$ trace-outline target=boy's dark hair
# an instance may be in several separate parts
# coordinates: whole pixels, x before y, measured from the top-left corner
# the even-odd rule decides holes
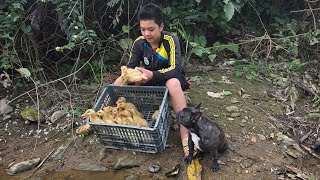
[[[140,20],[154,20],[156,24],[161,25],[163,21],[163,15],[161,10],[160,7],[155,4],[151,3],[149,3],[145,5],[140,9],[137,18],[138,16],[138,20],[140,23]]]

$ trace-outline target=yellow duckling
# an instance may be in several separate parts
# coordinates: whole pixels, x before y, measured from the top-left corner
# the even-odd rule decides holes
[[[132,116],[130,111],[126,110],[123,110],[119,112],[119,117],[121,117],[121,118],[123,122],[123,123],[127,123],[127,125],[134,125],[132,126],[136,125],[136,124]]]
[[[156,110],[152,115],[151,119],[152,117],[152,120],[156,121],[158,116],[159,116],[160,110]]]
[[[135,83],[137,81],[144,80],[142,79],[147,79],[147,77],[145,77],[145,76],[141,71],[137,70],[137,68],[134,69],[130,68],[125,67],[127,66],[122,66],[121,69],[121,74],[123,75],[122,79],[122,83],[124,84],[131,83]]]
[[[113,119],[112,112],[115,107],[109,106],[107,106],[103,108],[103,110],[105,113],[108,119]]]
[[[91,133],[92,131],[92,130],[89,124],[86,124],[82,125],[76,129],[76,133],[78,134],[87,135]]]
[[[118,108],[122,107],[120,108],[125,109],[133,109],[135,113],[137,113],[138,116],[142,117],[141,113],[139,112],[137,108],[133,103],[127,102],[125,98],[123,97],[119,97],[116,103]]]
[[[97,116],[96,115],[95,111],[93,109],[90,109],[86,110],[84,114],[81,115],[82,118],[89,118],[90,122],[99,123],[104,123],[104,121]]]
[[[123,124],[124,123],[122,119],[119,115],[119,112],[117,108],[113,108],[112,113],[113,121],[117,123],[118,124]]]
[[[134,112],[135,110],[130,109],[127,111],[131,112],[131,114],[135,123],[136,123],[136,126],[146,127],[150,127],[149,123],[144,119],[140,117],[137,115],[136,116],[136,112]]]
[[[112,117],[110,113],[110,117],[104,112],[106,111],[100,110],[96,112],[96,115],[101,116],[103,121],[108,124],[115,124],[115,123],[112,119]]]

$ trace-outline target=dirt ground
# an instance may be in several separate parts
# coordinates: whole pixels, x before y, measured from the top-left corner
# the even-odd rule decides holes
[[[29,97],[28,93],[9,104],[15,109],[10,119],[4,120],[0,116],[0,179],[19,179],[29,177],[33,179],[162,179],[187,179],[186,166],[183,161],[183,154],[178,130],[173,124],[170,129],[167,142],[167,146],[163,152],[158,154],[151,154],[122,150],[104,149],[94,134],[82,137],[75,135],[75,128],[57,129],[49,131],[54,125],[32,123],[27,125],[18,114],[24,106],[33,104],[35,92],[31,92]],[[316,179],[320,177],[320,161],[306,153],[301,153],[300,157],[294,158],[286,153],[289,146],[280,141],[277,135],[279,131],[275,128],[274,121],[270,119],[270,115],[279,115],[284,113],[282,104],[267,95],[267,91],[278,88],[267,82],[261,82],[234,77],[230,69],[217,69],[208,72],[198,71],[187,72],[187,76],[193,81],[193,88],[187,91],[188,103],[195,105],[202,103],[201,110],[206,117],[217,122],[225,129],[229,143],[229,150],[220,156],[221,171],[213,172],[209,169],[211,162],[211,156],[207,154],[202,162],[202,179],[291,179],[299,179],[299,175],[287,167],[294,167],[301,170],[302,179]],[[71,138],[76,139],[69,143],[60,160],[55,160],[49,157],[37,171],[30,170],[13,176],[8,176],[5,171],[11,164],[38,157],[42,160],[48,156],[51,152],[67,142]],[[85,107],[92,105],[100,92],[94,91],[96,86],[86,92],[81,89],[71,88],[74,106],[81,105]],[[69,100],[62,100],[68,98],[68,92],[61,90],[60,94],[66,93],[62,96],[49,95],[59,92],[39,92],[42,97],[53,97],[53,105],[44,110],[48,111],[53,107],[70,107]],[[112,170],[118,159],[125,156],[140,161],[140,167],[118,170]],[[83,171],[78,171],[73,168],[81,163],[88,163],[100,165],[107,168],[105,172]],[[1,87],[0,99],[7,96],[11,99],[24,92],[20,89],[5,89]],[[180,172],[176,177],[168,178],[164,174],[171,170],[177,164],[181,165]],[[147,167],[154,164],[160,165],[161,169],[159,173],[150,173]],[[207,92],[229,92],[220,98],[208,96]],[[231,115],[225,109],[230,106],[238,106],[237,114]],[[83,123],[81,118],[71,118],[75,125]],[[37,135],[36,131],[38,128],[42,131]],[[110,76],[110,82],[114,78]],[[298,137],[290,137],[296,140]]]

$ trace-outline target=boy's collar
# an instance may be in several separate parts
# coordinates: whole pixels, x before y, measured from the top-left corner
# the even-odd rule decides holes
[[[162,42],[163,42],[164,37],[164,33],[162,30],[161,33],[160,38],[158,43],[158,47],[160,47]],[[144,39],[147,44],[151,46],[149,42],[145,39]]]
[[[159,40],[158,47],[160,47],[160,46],[163,41],[164,36],[164,32],[162,31],[161,31],[160,39]]]

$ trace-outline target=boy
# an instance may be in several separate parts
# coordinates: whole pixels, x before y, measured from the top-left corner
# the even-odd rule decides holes
[[[168,88],[170,96],[170,100],[174,110],[177,113],[187,106],[183,91],[189,88],[189,84],[184,76],[185,74],[181,62],[182,61],[179,41],[177,37],[168,32],[164,31],[163,15],[160,8],[156,5],[152,3],[148,3],[141,8],[138,14],[138,19],[140,24],[140,28],[142,36],[138,37],[134,42],[130,56],[130,60],[127,67],[131,68],[140,67],[138,68],[147,78],[135,83],[140,85],[149,86],[165,86]],[[184,126],[180,125],[180,133],[185,156],[188,155],[188,131]],[[121,76],[116,79],[114,84],[118,85],[122,84]],[[140,68],[141,66],[145,68]]]

